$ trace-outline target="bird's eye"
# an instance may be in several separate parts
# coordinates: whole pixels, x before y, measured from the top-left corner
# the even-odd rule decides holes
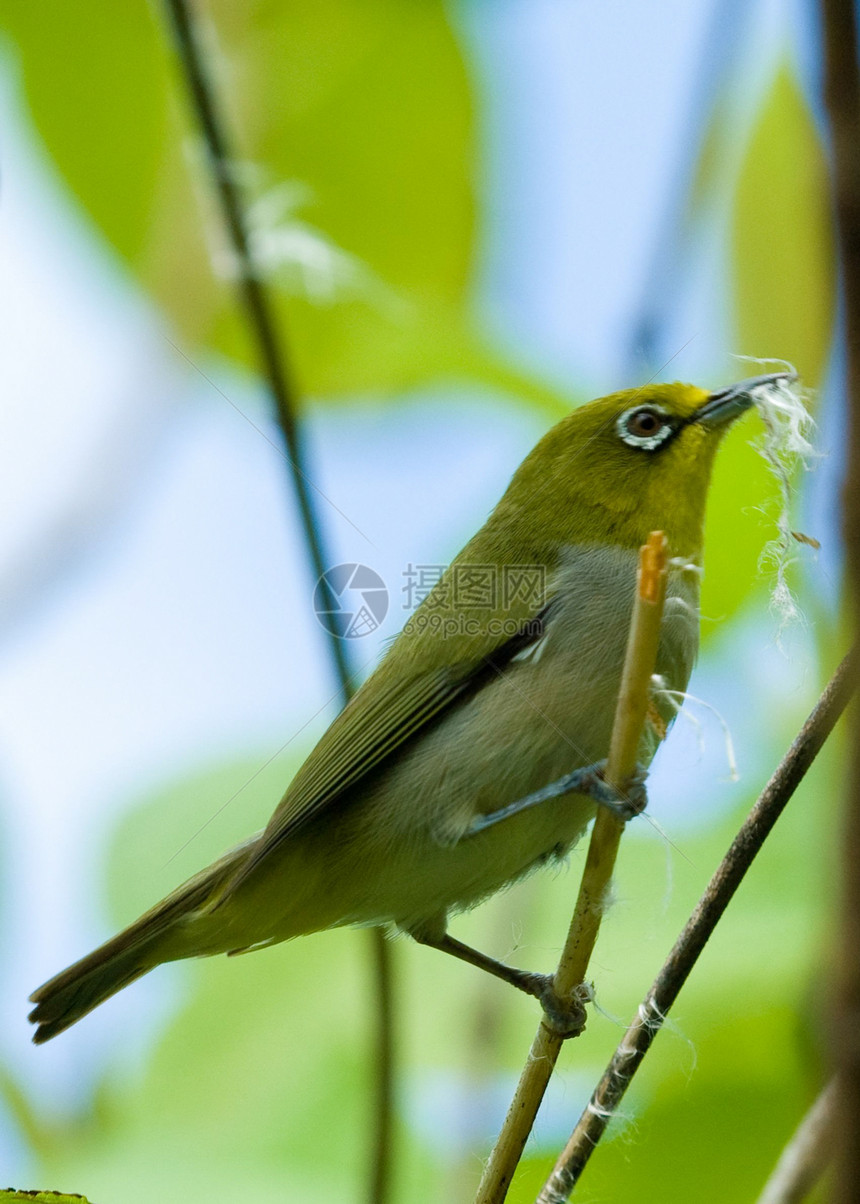
[[[622,440],[629,445],[647,450],[653,450],[660,446],[673,432],[673,425],[667,412],[656,406],[642,406],[625,412],[618,420],[617,429]]]
[[[638,437],[651,436],[657,432],[663,424],[656,412],[646,409],[642,409],[632,413],[629,417],[626,424],[627,433]]]

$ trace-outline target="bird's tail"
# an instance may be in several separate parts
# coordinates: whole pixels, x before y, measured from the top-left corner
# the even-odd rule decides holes
[[[38,1044],[46,1042],[76,1022],[106,999],[162,962],[185,956],[219,951],[201,942],[200,947],[176,939],[196,913],[210,901],[246,858],[255,840],[236,847],[215,863],[189,880],[123,931],[37,989],[29,998],[36,1005],[28,1019],[38,1025],[32,1040]]]

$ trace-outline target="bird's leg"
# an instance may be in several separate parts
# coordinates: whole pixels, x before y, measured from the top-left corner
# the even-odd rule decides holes
[[[476,817],[466,831],[466,836],[474,835],[514,815],[567,793],[578,793],[587,795],[600,805],[608,809],[622,822],[626,822],[642,812],[648,803],[645,785],[647,770],[639,765],[621,792],[606,783],[605,774],[606,762],[602,761],[573,771],[554,782],[498,810]]]
[[[439,936],[417,929],[410,934],[421,944],[443,951],[485,971],[538,999],[542,1006],[547,1024],[560,1036],[565,1038],[579,1035],[584,1029],[586,1016],[582,1001],[589,997],[586,987],[581,986],[568,998],[563,998],[556,992],[553,976],[520,970],[497,960],[446,934]]]

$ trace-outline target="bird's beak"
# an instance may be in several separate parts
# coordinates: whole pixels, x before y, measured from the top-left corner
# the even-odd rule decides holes
[[[708,399],[693,415],[693,421],[709,426],[721,426],[730,422],[752,406],[757,392],[788,385],[797,380],[796,374],[789,372],[784,372],[748,378],[725,389],[712,393]]]

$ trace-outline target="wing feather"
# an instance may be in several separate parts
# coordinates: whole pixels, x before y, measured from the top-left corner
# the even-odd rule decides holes
[[[395,752],[453,704],[481,688],[485,681],[495,677],[500,669],[543,635],[551,603],[525,621],[513,637],[500,637],[494,645],[489,640],[472,656],[454,664],[444,663],[421,673],[405,673],[403,659],[395,656],[397,644],[328,729],[297,774],[261,836],[257,850],[246,860],[237,876],[228,885],[218,904],[285,840],[383,764]]]

